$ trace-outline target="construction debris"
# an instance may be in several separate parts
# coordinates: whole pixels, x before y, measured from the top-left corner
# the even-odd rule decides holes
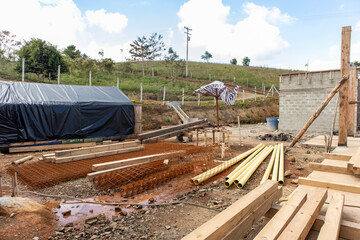
[[[292,135],[284,133],[280,133],[278,134],[271,134],[259,135],[258,138],[259,140],[274,141],[292,141],[292,140],[294,137]]]

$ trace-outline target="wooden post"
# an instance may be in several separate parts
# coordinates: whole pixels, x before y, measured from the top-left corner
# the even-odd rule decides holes
[[[204,136],[205,140],[204,138],[205,142],[205,146],[207,146],[208,142],[207,141],[207,131],[208,130],[204,129]]]
[[[143,85],[141,81],[140,88],[140,103],[142,103],[143,99]]]
[[[25,58],[22,58],[22,82],[24,82],[25,70]]]
[[[92,75],[90,70],[89,73],[89,86],[92,86]]]
[[[166,86],[164,86],[163,99],[163,106],[165,103],[166,89]]]
[[[192,73],[191,71],[190,76],[192,79]]]
[[[60,74],[61,68],[60,70],[60,65],[58,65],[58,84],[60,84]]]
[[[199,130],[200,129],[196,128],[196,146],[199,146]]]
[[[48,81],[49,79],[49,85],[51,82],[51,73],[49,71],[49,76]]]
[[[119,88],[119,78],[117,78],[117,88]]]
[[[12,188],[12,190],[11,197],[15,197],[15,176],[12,176],[11,182]]]
[[[215,135],[215,131],[213,128],[212,133],[212,138],[213,144],[214,146],[216,142]]]
[[[182,88],[182,106],[184,106],[184,88]]]
[[[325,152],[328,152],[328,138],[325,134],[324,136],[325,146]]]
[[[18,196],[18,172],[15,172],[14,183],[15,181],[15,196]]]
[[[356,67],[351,67],[349,73],[349,100],[355,100],[357,88],[356,89],[357,72]],[[348,107],[348,121],[347,132],[349,136],[354,136],[354,131],[355,125],[354,127],[355,119],[355,104],[349,104]]]
[[[344,76],[330,93],[328,96],[316,112],[312,115],[308,121],[301,130],[295,137],[290,144],[289,147],[293,147],[296,143],[302,136],[310,126],[315,119],[319,116],[322,111],[327,105],[333,97],[337,92],[342,85],[347,81],[348,77],[349,76]]]
[[[345,81],[343,85],[339,88],[339,127],[338,146],[347,146],[347,128],[348,120],[347,122],[348,108],[348,81]],[[351,26],[347,26],[342,28],[342,32],[341,55],[341,62],[340,77],[349,76],[350,54],[350,48],[351,30]]]
[[[331,152],[332,145],[332,141],[334,132],[335,125],[337,112],[338,107],[339,97],[337,99],[335,112],[333,121],[332,125],[331,134],[330,132],[330,137],[328,145],[329,145],[328,150],[328,152]]]

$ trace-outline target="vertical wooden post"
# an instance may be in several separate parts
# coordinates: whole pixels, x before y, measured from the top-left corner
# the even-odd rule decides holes
[[[25,70],[25,58],[22,58],[22,82],[24,82]]]
[[[192,79],[192,73],[191,71],[190,76]]]
[[[163,99],[163,106],[165,103],[166,89],[166,86],[164,86]]]
[[[141,81],[140,90],[140,103],[142,103],[143,99],[143,85]]]
[[[204,129],[204,136],[205,140],[204,138],[205,142],[205,146],[209,145],[208,144],[207,135],[207,131],[208,130]]]
[[[218,96],[216,96],[216,103],[217,117],[217,129],[219,129],[219,113],[218,100]],[[216,95],[217,93],[217,88],[216,90]]]
[[[14,176],[15,184],[15,196],[18,196],[18,172],[15,172],[15,178]]]
[[[119,78],[117,78],[117,88],[119,88]]]
[[[212,138],[213,144],[214,146],[216,141],[215,136],[215,131],[213,128],[212,133]]]
[[[92,74],[90,70],[89,73],[89,86],[92,86]]]
[[[51,82],[51,73],[49,71],[49,76],[48,81],[49,79],[49,85]]]
[[[12,188],[12,190],[11,197],[15,197],[15,176],[12,176],[11,182]]]
[[[184,106],[184,88],[182,88],[182,106]]]
[[[349,71],[349,100],[352,101],[356,101],[355,96],[356,98],[356,93],[357,87],[356,89],[357,72],[356,67],[352,67]],[[354,127],[355,117],[355,104],[349,104],[348,107],[348,121],[347,132],[349,136],[354,136],[354,131],[355,125]]]
[[[60,65],[58,65],[58,84],[60,84],[60,74],[61,68],[60,70]]]
[[[225,131],[223,128],[221,132],[222,134],[222,143],[225,143]]]
[[[196,146],[199,146],[199,130],[200,129],[196,128]]]
[[[347,128],[348,120],[347,122],[348,108],[348,80],[340,87],[339,92],[340,99],[339,100],[339,127],[338,146],[347,146]],[[341,55],[341,62],[340,77],[349,76],[350,54],[350,48],[351,30],[351,26],[347,26],[342,28],[342,32]]]

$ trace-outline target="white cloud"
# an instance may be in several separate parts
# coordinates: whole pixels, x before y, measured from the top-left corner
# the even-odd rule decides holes
[[[96,26],[100,28],[104,31],[110,33],[121,33],[126,26],[127,26],[128,20],[126,16],[119,13],[107,13],[105,9],[99,9],[101,10],[94,11],[88,10],[90,11],[86,11],[85,15],[88,22],[90,26]]]
[[[230,7],[223,4],[221,0],[190,0],[182,5],[177,13],[180,20],[178,27],[182,32],[184,25],[193,29],[190,44],[195,47],[203,47],[214,55],[213,61],[228,62],[231,57],[241,57],[248,56],[252,59],[265,59],[291,45],[281,37],[279,28],[273,24],[282,23],[292,23],[295,19],[283,13],[277,8],[269,8],[251,3],[247,3],[243,5],[244,11],[248,16],[235,24],[230,24],[226,21],[230,11]],[[206,11],[203,10],[206,5]]]
[[[130,42],[131,41],[120,44],[99,43],[95,41],[90,41],[87,45],[79,49],[83,52],[94,58],[99,59],[100,57],[97,53],[102,49],[104,50],[104,54],[105,58],[110,58],[115,59],[118,61],[125,61],[126,58],[130,58],[129,49]],[[123,51],[120,50],[122,49]]]

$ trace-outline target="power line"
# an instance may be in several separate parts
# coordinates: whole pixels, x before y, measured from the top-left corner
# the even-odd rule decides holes
[[[186,30],[187,31],[183,33],[185,33],[187,38],[186,39],[186,44],[187,42],[186,47],[186,77],[188,77],[188,43],[190,40],[190,39],[191,34],[188,32],[193,30],[188,27],[184,27]]]

